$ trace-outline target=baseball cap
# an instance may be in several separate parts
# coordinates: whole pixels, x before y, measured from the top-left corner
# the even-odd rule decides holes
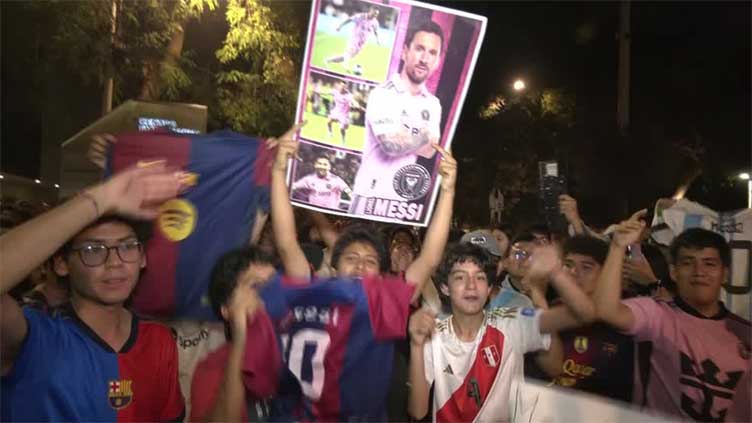
[[[463,235],[460,240],[460,244],[472,244],[481,247],[489,253],[497,257],[501,257],[501,253],[495,238],[489,230],[476,230]]]

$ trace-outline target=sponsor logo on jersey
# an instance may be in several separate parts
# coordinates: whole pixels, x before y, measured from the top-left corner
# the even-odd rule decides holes
[[[531,317],[535,315],[535,310],[532,308],[526,307],[522,309],[521,312],[522,315],[527,317]]]
[[[132,402],[133,395],[132,388],[132,380],[112,380],[108,382],[108,398],[110,406],[115,409],[118,410],[125,408]]]
[[[158,225],[161,231],[167,239],[174,242],[178,242],[187,238],[194,231],[198,217],[197,209],[188,201],[184,199],[172,199],[161,206],[158,221]]]
[[[498,351],[495,345],[490,345],[481,349],[481,355],[484,362],[487,366],[492,367],[497,367],[500,361],[500,356]]]
[[[595,368],[586,365],[580,364],[571,359],[567,359],[563,364],[563,369],[565,374],[569,376],[578,376],[582,377],[587,376],[591,376],[595,372]]]
[[[444,368],[443,372],[452,375],[454,375],[453,371],[450,364],[449,364]]]
[[[574,340],[574,348],[577,352],[581,354],[586,352],[588,349],[588,338],[583,336],[577,336]]]
[[[426,168],[417,164],[409,164],[399,169],[395,174],[393,178],[393,187],[396,193],[408,201],[412,201],[424,197],[428,191],[431,179],[430,174]]]

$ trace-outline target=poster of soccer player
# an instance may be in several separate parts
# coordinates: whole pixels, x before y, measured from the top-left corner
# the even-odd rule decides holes
[[[365,138],[365,108],[370,91],[376,86],[365,82],[312,71],[309,76],[308,93],[308,102],[303,115],[307,123],[301,131],[301,137],[315,141],[357,151],[362,151]]]
[[[339,157],[356,156],[359,160],[352,181],[347,181],[350,193],[342,196],[337,208],[313,204],[309,195],[306,202],[293,188],[290,195],[293,203],[302,207],[377,221],[424,226],[428,224],[438,192],[438,156],[432,146],[433,142],[449,149],[485,32],[486,18],[460,11],[414,1],[314,0],[312,8],[298,101],[296,119],[309,121],[300,133],[301,149],[318,147],[336,151]],[[300,163],[287,175],[290,186],[303,176],[297,170]],[[321,175],[326,175],[323,161],[318,165]],[[372,67],[378,70],[383,63],[385,71],[371,72]],[[314,168],[315,159],[306,165]]]
[[[300,160],[295,162],[292,173],[294,178],[291,187],[292,198],[300,202],[327,209],[347,211],[350,205],[352,194],[352,186],[356,172],[360,165],[360,157],[355,154],[311,144],[303,142],[299,149]]]
[[[311,62],[314,67],[341,74],[358,76],[366,80],[381,81],[386,77],[396,36],[395,28],[398,20],[399,9],[385,5],[366,1],[344,0],[324,0],[319,2],[319,9],[314,8],[313,13],[318,12]]]

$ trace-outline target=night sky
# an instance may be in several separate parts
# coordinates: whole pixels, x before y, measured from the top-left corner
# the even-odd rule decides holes
[[[743,185],[728,178],[751,167],[750,94],[750,2],[633,2],[632,7],[631,137],[660,132],[663,139],[701,139],[706,148],[704,172],[689,193],[719,210],[745,207],[746,194]],[[478,109],[494,94],[508,93],[515,78],[523,78],[531,89],[564,88],[577,94],[577,120],[585,122],[589,128],[601,128],[605,132],[615,129],[619,7],[619,2],[494,2],[462,1],[437,4],[487,16],[489,21],[485,40],[457,133],[476,129]],[[2,21],[2,132],[1,167],[3,171],[34,178],[40,173],[39,140],[46,128],[38,113],[30,113],[27,108],[40,107],[30,98],[32,91],[25,86],[25,73],[15,62],[28,63],[28,51],[14,28],[27,25],[10,2],[3,2]],[[96,94],[86,106],[76,104],[80,99],[72,98],[65,110],[66,125],[57,124],[52,133],[63,140],[94,119],[100,99]],[[196,59],[211,54],[216,47],[207,45],[207,40],[218,44],[222,37],[195,37],[210,30],[193,24],[188,30],[186,48],[195,50]],[[494,143],[494,133],[463,140],[457,154],[472,155],[475,143]],[[655,189],[642,178],[646,198],[667,195],[665,188]],[[605,147],[601,156],[584,159],[602,162],[614,159]],[[303,16],[307,15],[307,2],[291,2],[289,7],[300,8]],[[222,19],[221,15],[201,20],[206,25]],[[727,180],[722,188],[718,186],[724,174]]]

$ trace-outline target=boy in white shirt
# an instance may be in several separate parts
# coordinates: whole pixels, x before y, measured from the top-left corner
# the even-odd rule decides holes
[[[557,249],[551,246],[538,247],[533,254],[530,271],[537,278],[550,277],[551,283],[559,292],[565,305],[549,309],[519,308],[495,308],[484,312],[490,291],[489,278],[495,274],[494,266],[483,250],[473,245],[459,245],[449,250],[438,270],[435,280],[442,294],[449,298],[453,315],[439,322],[429,310],[419,310],[411,317],[409,327],[411,347],[409,413],[415,419],[422,419],[427,413],[430,385],[434,384],[433,421],[491,421],[498,422],[515,421],[531,411],[522,405],[523,353],[548,348],[550,341],[550,333],[579,326],[593,319],[595,307],[592,302],[579,288],[568,273],[562,270]]]

